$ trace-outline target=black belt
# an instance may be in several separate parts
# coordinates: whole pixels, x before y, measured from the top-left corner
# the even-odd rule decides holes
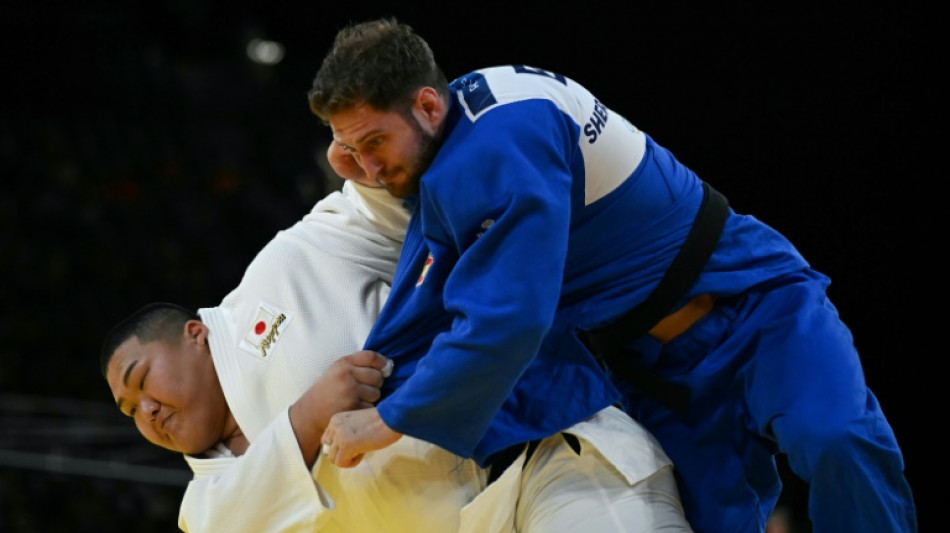
[[[492,457],[488,475],[487,484],[490,484],[497,480],[500,476],[514,461],[526,447],[526,456],[523,464],[523,468],[527,466],[528,462],[539,445],[540,440],[533,440],[526,443],[517,444],[504,449],[497,453]],[[579,440],[574,435],[567,433],[561,433],[562,436],[575,453],[579,456],[581,453],[581,446]]]
[[[510,446],[496,453],[492,458],[487,481],[488,485],[497,480],[500,476],[514,461],[527,446],[527,451],[524,466],[533,454],[541,440],[533,440],[528,442]]]
[[[686,387],[671,382],[647,369],[629,348],[633,340],[647,332],[672,311],[677,302],[682,299],[695,282],[716,247],[729,214],[729,207],[727,198],[703,181],[704,198],[688,235],[677,255],[659,283],[645,300],[610,325],[592,330],[579,332],[581,338],[600,362],[646,395],[683,414],[688,411],[690,392]]]

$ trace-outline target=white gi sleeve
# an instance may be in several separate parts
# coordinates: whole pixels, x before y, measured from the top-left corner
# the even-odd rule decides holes
[[[179,512],[179,528],[186,533],[258,533],[279,532],[284,533],[317,531],[328,518],[327,513],[333,506],[332,500],[315,484],[312,472],[306,467],[290,422],[288,411],[285,411],[256,438],[243,456],[206,459],[189,456],[185,457],[195,476],[186,489]]]

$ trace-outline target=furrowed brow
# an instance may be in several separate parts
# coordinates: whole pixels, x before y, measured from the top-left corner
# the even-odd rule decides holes
[[[380,131],[383,131],[377,128],[367,133],[360,138],[355,143],[360,144],[364,142],[369,138],[382,132]]]
[[[356,140],[354,144],[358,145],[363,143],[369,138],[376,135],[381,134],[383,130],[376,128],[366,133],[358,139]],[[356,149],[352,146],[342,142],[334,138],[335,143],[349,150],[353,150]]]

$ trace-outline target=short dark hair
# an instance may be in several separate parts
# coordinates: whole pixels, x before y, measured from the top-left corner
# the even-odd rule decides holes
[[[138,338],[140,342],[146,343],[158,340],[174,338],[175,335],[179,335],[186,322],[190,320],[200,320],[200,316],[195,312],[177,304],[165,302],[154,302],[144,306],[114,326],[107,334],[101,348],[100,355],[100,368],[104,378],[108,365],[118,347],[133,336]]]
[[[379,111],[394,111],[405,114],[409,111],[416,93],[422,87],[434,87],[444,99],[448,97],[448,82],[427,42],[414,32],[413,28],[392,18],[383,18],[349,25],[337,33],[331,49],[325,57],[308,93],[310,110],[327,124],[331,115],[364,103]]]

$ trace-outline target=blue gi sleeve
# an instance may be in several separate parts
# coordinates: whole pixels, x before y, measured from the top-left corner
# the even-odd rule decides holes
[[[472,122],[462,117],[424,177],[420,188],[419,226],[431,256],[422,267],[421,275],[402,275],[387,306],[400,306],[398,314],[424,317],[429,313],[449,313],[450,327],[435,336],[426,354],[419,360],[412,375],[378,406],[381,416],[392,429],[435,443],[461,456],[469,456],[534,355],[554,318],[564,271],[572,195],[571,159],[577,149],[577,127],[546,100],[530,100],[493,108]],[[404,288],[409,282],[417,285],[409,292]]]

